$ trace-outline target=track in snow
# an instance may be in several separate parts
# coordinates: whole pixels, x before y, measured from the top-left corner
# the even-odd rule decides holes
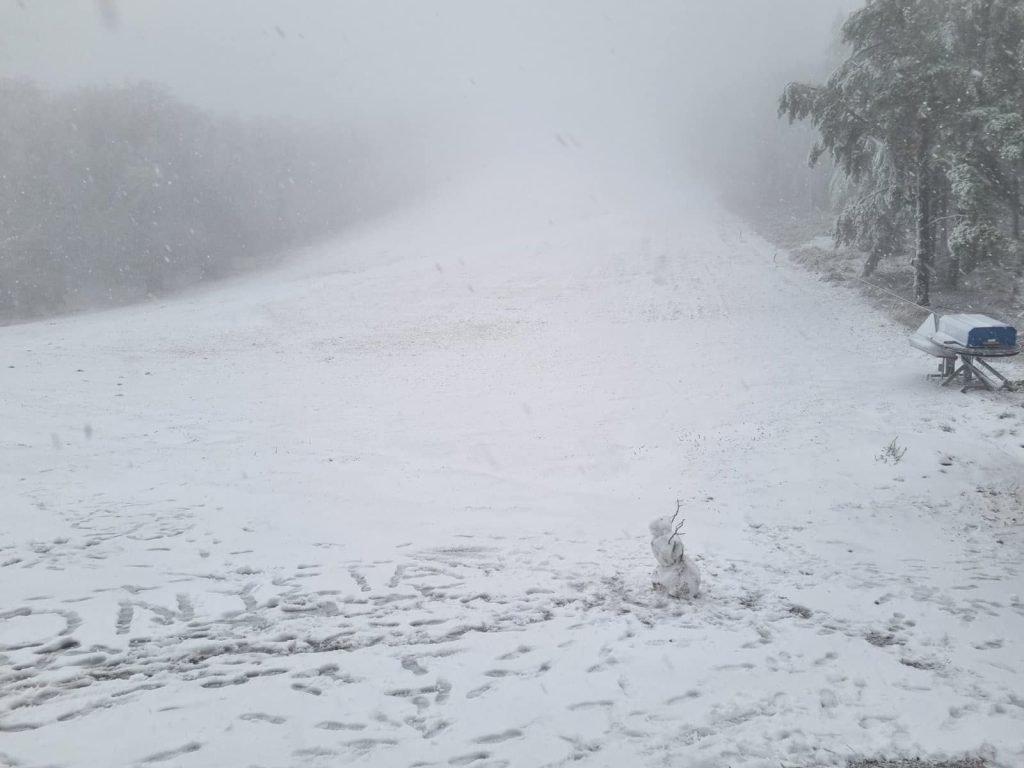
[[[0,330],[11,360],[4,386],[21,404],[2,443],[4,534],[0,547],[0,751],[18,765],[396,765],[839,765],[850,756],[982,751],[1007,765],[1022,759],[1021,641],[1024,636],[1019,478],[1024,448],[1020,398],[940,391],[922,379],[930,363],[906,349],[903,335],[839,289],[811,281],[729,217],[697,198],[664,193],[627,202],[568,186],[530,208],[488,217],[493,190],[456,191],[419,212],[381,224],[280,271],[161,304]],[[693,605],[668,604],[649,590],[646,521],[671,509],[677,496],[689,500],[686,541],[703,570],[708,592]],[[879,458],[895,435],[909,451],[897,466]]]

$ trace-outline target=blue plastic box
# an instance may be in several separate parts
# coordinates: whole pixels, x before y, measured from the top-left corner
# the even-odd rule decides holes
[[[1017,332],[1015,328],[984,315],[976,314],[955,314],[940,317],[938,321],[938,331],[947,335],[966,347],[1012,347],[1017,345]]]

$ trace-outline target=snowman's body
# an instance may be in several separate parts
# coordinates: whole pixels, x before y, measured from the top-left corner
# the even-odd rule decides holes
[[[658,564],[652,575],[654,586],[674,598],[691,598],[698,596],[700,584],[700,575],[697,566],[684,552],[682,541],[673,528],[673,518],[665,517],[654,520],[650,526],[652,537],[651,547]]]

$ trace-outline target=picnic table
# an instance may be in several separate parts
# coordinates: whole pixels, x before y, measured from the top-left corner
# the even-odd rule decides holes
[[[993,367],[988,360],[1015,356],[1021,353],[1021,346],[1016,343],[1016,331],[1008,326],[1001,326],[985,316],[971,315],[957,315],[940,318],[932,315],[910,339],[911,346],[940,359],[939,372],[931,377],[941,379],[942,386],[946,386],[955,381],[961,383],[963,392],[973,388],[983,388],[990,391],[1003,390],[1016,391],[1017,385]],[[944,331],[942,327],[954,331],[965,340],[984,339],[979,343],[966,343]],[[971,322],[980,320],[988,323],[991,327],[971,329]],[[984,336],[974,336],[976,329],[989,332]],[[999,343],[1007,340],[1014,343]],[[949,321],[943,326],[943,320]]]
[[[953,355],[942,359],[938,376],[942,379],[943,387],[954,381],[963,381],[962,392],[972,388],[984,388],[990,391],[1002,389],[1016,392],[1017,386],[987,362],[986,358],[1002,358],[1018,355],[1021,350],[1019,346],[1011,347],[974,348],[972,347],[952,348]]]

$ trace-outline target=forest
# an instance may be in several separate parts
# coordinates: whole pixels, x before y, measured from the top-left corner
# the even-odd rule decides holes
[[[188,106],[162,87],[145,83],[55,91],[27,81],[7,79],[0,86],[0,323],[143,300],[262,263],[287,247],[308,243],[338,228],[354,206],[345,183],[351,181],[340,137],[267,120],[219,116]]]
[[[809,164],[830,163],[828,197],[835,214],[835,242],[865,252],[863,276],[870,276],[884,260],[910,254],[915,303],[928,306],[934,285],[954,290],[979,266],[985,265],[1019,288],[1024,268],[1024,248],[1021,241],[1021,185],[1024,172],[1024,6],[1017,0],[871,0],[844,20],[833,52],[835,68],[823,84],[793,82],[786,87],[779,102],[779,115],[793,121],[808,121],[816,133]]]

